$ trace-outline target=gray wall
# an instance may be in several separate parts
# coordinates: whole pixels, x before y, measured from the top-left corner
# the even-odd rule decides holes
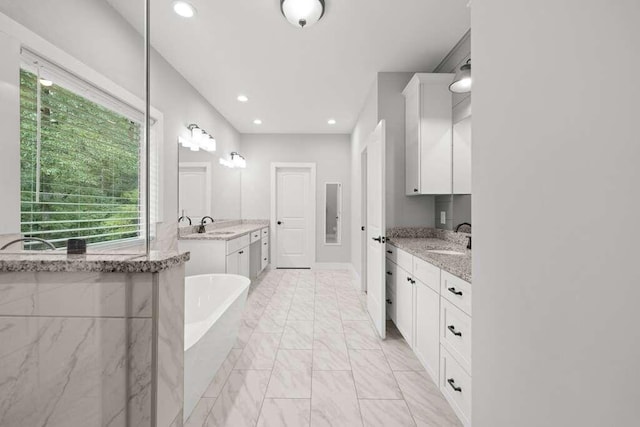
[[[471,223],[471,195],[453,195],[451,196],[436,196],[435,206],[436,228],[451,230],[461,223],[466,222]],[[469,30],[433,72],[450,73],[456,73],[460,68],[464,64],[471,58],[471,33]],[[471,115],[471,93],[464,94],[453,94],[453,122],[455,123]],[[444,211],[446,215],[446,224],[442,224],[440,220],[440,214]]]
[[[242,153],[247,159],[247,168],[242,171],[242,218],[247,219],[269,219],[271,215],[271,182],[270,171],[272,162],[305,162],[316,163],[316,263],[348,263],[350,260],[351,246],[350,238],[343,238],[342,245],[324,245],[324,225],[322,219],[324,215],[324,189],[327,182],[342,182],[343,201],[348,201],[351,197],[351,187],[349,170],[350,164],[349,135],[311,134],[298,135],[292,134],[242,134]],[[351,236],[351,216],[349,203],[343,203],[343,236]]]
[[[638,127],[640,84],[635,72],[640,68],[640,4],[637,0],[613,1],[545,0],[533,1],[492,0],[472,2],[474,128],[473,179],[474,258],[473,263],[473,427],[604,426],[637,426],[640,419],[640,331],[640,272],[638,268],[640,233],[637,223],[640,216],[640,148]],[[622,64],[622,71],[616,72],[612,64]]]

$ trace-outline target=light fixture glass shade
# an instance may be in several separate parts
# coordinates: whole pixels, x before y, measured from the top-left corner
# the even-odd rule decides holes
[[[458,93],[466,93],[470,92],[472,88],[471,66],[470,61],[461,66],[460,70],[457,72],[453,82],[449,88],[451,92]]]
[[[283,14],[290,23],[295,26],[301,28],[309,27],[319,21],[324,16],[325,4],[324,0],[281,0],[281,9]]]

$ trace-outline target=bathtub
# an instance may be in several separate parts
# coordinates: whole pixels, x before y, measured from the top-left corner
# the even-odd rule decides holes
[[[236,340],[251,281],[243,276],[220,274],[209,274],[211,275],[189,276],[185,278],[184,384],[184,421],[188,418],[232,348]]]

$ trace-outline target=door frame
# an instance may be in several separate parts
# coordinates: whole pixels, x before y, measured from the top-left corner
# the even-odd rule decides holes
[[[365,293],[367,292],[367,235],[366,231],[367,221],[367,178],[368,156],[367,147],[365,146],[362,150],[360,155],[361,157],[361,223],[360,233],[361,257],[361,291]],[[366,228],[362,231],[362,227]]]
[[[270,202],[270,219],[272,240],[270,246],[270,258],[275,268],[278,269],[277,244],[278,233],[276,213],[277,215],[277,171],[283,169],[308,169],[310,174],[309,192],[311,204],[310,209],[310,222],[311,226],[310,235],[310,268],[314,267],[316,263],[316,238],[317,234],[316,211],[317,188],[316,185],[316,163],[308,162],[309,163],[287,162],[272,162],[270,168],[271,181]]]
[[[180,174],[183,168],[204,169],[205,171],[206,186],[205,205],[207,206],[208,212],[206,215],[213,215],[212,208],[212,164],[209,162],[179,162],[178,166],[178,216],[179,218],[182,214],[180,210],[180,196],[179,192],[180,188]]]

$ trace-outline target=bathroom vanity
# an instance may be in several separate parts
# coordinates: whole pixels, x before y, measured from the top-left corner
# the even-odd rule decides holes
[[[269,262],[269,230],[268,221],[230,221],[223,224],[208,225],[205,233],[191,233],[180,236],[179,244],[180,250],[191,252],[191,260],[186,267],[186,276],[223,273],[230,274],[236,274],[254,279],[265,269]]]
[[[0,384],[5,403],[0,408],[0,425],[20,425],[77,426],[84,425],[123,426],[182,425],[183,392],[184,298],[184,265],[189,259],[189,253],[167,253],[153,252],[149,255],[85,255],[75,256],[46,252],[24,252],[15,254],[0,254]]]

